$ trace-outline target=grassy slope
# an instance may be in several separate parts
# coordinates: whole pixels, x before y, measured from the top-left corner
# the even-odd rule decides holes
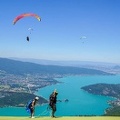
[[[55,118],[47,117],[43,117],[33,118],[36,120],[50,120],[54,119],[61,120],[120,120],[120,117],[115,117],[107,116],[105,117],[59,117]],[[32,118],[26,117],[0,117],[0,120],[29,120]]]

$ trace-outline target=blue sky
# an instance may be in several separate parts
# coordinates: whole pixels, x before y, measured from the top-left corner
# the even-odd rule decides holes
[[[60,60],[66,60],[87,61],[103,62],[116,63],[120,63],[120,15],[120,0],[0,0],[0,42],[0,57],[8,57],[31,58],[37,59]],[[14,25],[12,23],[15,17],[23,13],[34,13],[39,15],[43,19],[39,22],[33,17],[27,17],[20,20]],[[30,36],[30,40],[28,43],[26,40],[26,36]],[[33,28],[31,35],[27,28]],[[86,36],[86,39],[80,39],[81,36]]]

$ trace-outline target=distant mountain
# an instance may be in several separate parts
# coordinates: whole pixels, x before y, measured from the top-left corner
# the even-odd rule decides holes
[[[28,62],[44,65],[52,65],[63,66],[67,66],[78,67],[83,68],[94,69],[103,71],[108,73],[119,74],[120,74],[120,64],[113,63],[101,62],[85,61],[70,61],[72,60],[66,61],[49,60],[41,59],[25,58],[17,58],[11,57],[10,59],[16,60],[24,62]]]
[[[57,61],[53,60],[49,60],[41,59],[25,58],[19,58],[11,57],[10,59],[16,60],[20,61],[27,62],[35,63],[45,65],[52,65],[67,66],[74,66],[74,67],[78,66],[76,67],[80,66],[78,67],[85,66],[83,67],[94,66],[108,66],[110,67],[113,66],[117,65],[113,63],[99,62],[85,61],[70,61],[72,60],[66,61],[59,61],[55,60]]]
[[[99,70],[91,69],[76,67],[65,66],[49,65],[43,65],[27,62],[23,62],[15,60],[4,58],[0,58],[0,70],[4,71],[8,73],[13,74],[22,75],[30,73],[33,74],[39,73],[40,74],[54,74],[69,75],[99,75],[97,74],[101,75],[105,75],[110,73],[104,72]]]
[[[120,66],[118,65],[117,65],[112,68],[114,69],[119,69],[120,71]]]

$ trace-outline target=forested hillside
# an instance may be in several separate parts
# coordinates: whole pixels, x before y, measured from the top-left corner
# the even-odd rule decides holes
[[[73,74],[74,75],[78,74],[79,75],[96,75],[100,74],[101,75],[110,74],[99,70],[98,70],[83,68],[76,67],[62,66],[46,65],[42,65],[33,63],[25,62],[18,61],[4,58],[0,58],[0,70],[4,71],[11,74],[23,75],[28,73],[33,74],[39,73],[40,74],[60,74],[67,75],[65,74],[69,75]]]

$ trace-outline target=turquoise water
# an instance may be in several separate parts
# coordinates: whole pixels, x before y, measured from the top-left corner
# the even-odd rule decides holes
[[[107,103],[107,101],[112,99],[114,98],[103,96],[97,95],[93,95],[86,92],[81,89],[81,87],[92,84],[99,83],[105,83],[116,84],[120,83],[120,75],[115,75],[117,76],[72,76],[56,79],[62,82],[64,83],[48,86],[39,90],[36,94],[40,95],[46,98],[47,99],[49,99],[49,96],[53,91],[55,88],[59,92],[58,96],[58,100],[62,100],[67,99],[70,101],[68,102],[58,102],[57,105],[57,110],[56,115],[59,116],[85,115],[100,115],[104,114],[104,110],[110,106]],[[0,108],[0,115],[3,116],[29,116],[28,112],[27,114],[24,108],[8,107],[10,108]],[[47,106],[49,105],[43,105],[41,106],[36,106],[36,110],[35,115],[38,116],[49,116],[50,114],[50,110],[47,110]]]

